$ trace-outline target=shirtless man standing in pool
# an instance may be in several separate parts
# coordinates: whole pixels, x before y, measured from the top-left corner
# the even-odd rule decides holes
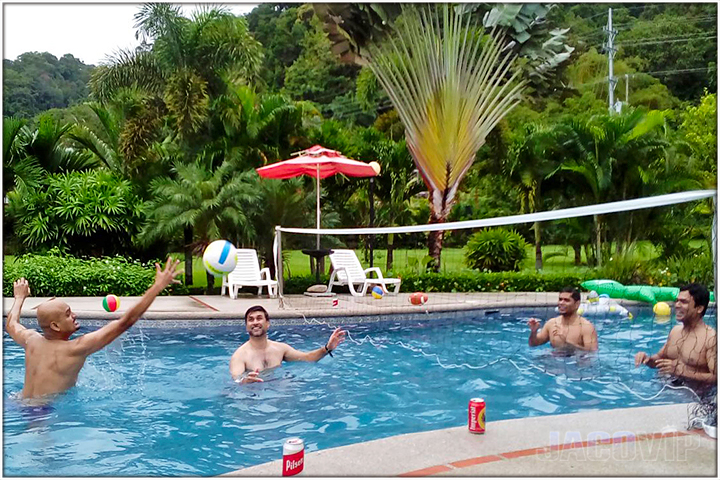
[[[22,399],[44,397],[63,392],[74,386],[87,357],[109,344],[136,323],[141,316],[149,307],[160,292],[171,283],[181,283],[175,277],[182,272],[177,270],[179,259],[173,262],[169,257],[163,271],[157,263],[155,282],[146,292],[139,302],[133,306],[119,319],[111,322],[95,331],[71,340],[70,336],[80,328],[75,315],[66,303],[58,299],[53,299],[41,304],[37,309],[37,320],[43,334],[25,327],[19,322],[22,305],[31,292],[27,280],[22,278],[14,282],[14,303],[7,317],[6,330],[13,340],[25,349],[25,381],[21,395]]]
[[[245,316],[246,329],[250,339],[235,351],[230,360],[230,373],[236,382],[243,383],[264,382],[259,376],[260,371],[281,365],[282,361],[297,361],[316,362],[332,352],[344,339],[346,332],[338,328],[332,333],[326,345],[316,350],[309,352],[301,352],[284,343],[268,340],[267,335],[270,323],[267,311],[261,306],[253,306],[246,311]]]
[[[529,346],[534,347],[544,344],[549,340],[552,346],[557,349],[574,349],[588,351],[596,351],[598,348],[597,333],[592,323],[577,314],[580,303],[580,293],[572,287],[566,287],[559,293],[558,308],[560,316],[550,319],[540,330],[540,320],[536,318],[529,318],[528,325],[531,330],[529,338]]]
[[[657,354],[650,356],[644,352],[638,352],[635,357],[635,363],[636,367],[642,364],[659,369],[660,373],[674,376],[695,381],[700,384],[714,385],[717,381],[716,369],[717,365],[717,338],[716,331],[704,323],[703,318],[709,302],[709,292],[705,286],[695,283],[681,287],[675,304],[676,318],[680,324],[672,329],[665,344]]]

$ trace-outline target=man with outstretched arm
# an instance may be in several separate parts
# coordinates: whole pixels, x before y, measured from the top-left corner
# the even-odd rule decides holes
[[[540,329],[540,320],[536,318],[530,318],[528,322],[531,331],[528,342],[531,347],[539,346],[549,341],[555,349],[572,349],[590,351],[596,351],[598,348],[597,333],[592,323],[577,314],[580,303],[580,292],[572,287],[564,287],[559,294],[558,309],[560,315],[549,320]]]
[[[22,305],[31,292],[26,278],[21,278],[14,283],[14,303],[7,317],[6,330],[15,342],[25,349],[25,383],[20,397],[27,399],[47,396],[63,392],[74,386],[87,357],[109,344],[136,323],[161,291],[172,283],[181,283],[175,277],[182,272],[177,270],[179,259],[173,262],[169,257],[163,270],[156,264],[156,280],[140,300],[119,319],[111,322],[95,331],[70,340],[71,335],[80,328],[75,315],[67,304],[59,299],[53,299],[41,304],[37,309],[37,322],[43,333],[24,327],[19,321]]]
[[[657,354],[650,356],[644,352],[638,352],[635,357],[635,366],[642,364],[658,369],[660,373],[667,374],[707,384],[715,384],[717,380],[716,370],[717,356],[717,342],[716,331],[704,323],[703,318],[709,302],[709,293],[707,288],[700,284],[692,283],[681,287],[675,305],[676,319],[680,324],[672,328],[666,342]]]
[[[267,335],[270,323],[267,311],[261,306],[253,306],[248,309],[245,314],[246,329],[249,335],[249,340],[242,345],[235,351],[230,360],[230,373],[236,382],[243,383],[264,382],[259,376],[260,371],[281,365],[282,361],[297,361],[316,362],[332,352],[344,340],[346,332],[338,328],[332,333],[326,345],[310,352],[302,352],[297,350],[285,343],[268,340]]]

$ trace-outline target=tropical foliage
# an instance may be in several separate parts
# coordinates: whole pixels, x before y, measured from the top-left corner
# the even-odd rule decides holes
[[[316,144],[341,151],[349,157],[382,164],[381,174],[372,180],[335,176],[322,181],[321,200],[323,226],[390,226],[466,220],[544,211],[690,190],[717,188],[716,4],[636,4],[612,5],[618,45],[614,65],[621,112],[608,113],[607,56],[601,45],[608,4],[474,4],[464,5],[392,4],[261,4],[243,19],[219,7],[203,6],[186,18],[173,4],[146,4],[138,8],[135,27],[141,47],[113,54],[102,66],[85,66],[70,54],[58,59],[47,53],[27,53],[5,62],[3,146],[5,253],[100,256],[120,254],[145,261],[183,250],[187,285],[192,285],[192,263],[208,242],[221,237],[258,250],[265,265],[275,271],[272,244],[276,225],[304,227],[314,225],[315,185],[310,177],[276,181],[260,179],[253,170]],[[407,267],[415,272],[403,280],[404,288],[465,290],[543,288],[572,280],[567,276],[549,279],[559,247],[585,276],[608,275],[665,284],[691,278],[709,281],[714,202],[710,199],[674,207],[516,226],[516,234],[492,234],[533,244],[535,256],[520,263],[534,273],[423,274],[425,268],[444,270],[452,261],[441,254],[442,245],[479,252],[471,231],[323,239],[328,247],[344,245],[354,248],[386,250],[387,271]],[[285,235],[284,251],[310,247],[315,240]],[[403,249],[429,249],[412,262],[401,257]],[[298,289],[312,280],[301,278],[286,286]],[[516,260],[494,268],[518,268]],[[640,243],[654,255],[639,255]]]
[[[25,184],[8,193],[8,213],[15,221],[14,230],[22,245],[30,251],[42,251],[56,246],[69,253],[97,255],[108,255],[131,251],[132,239],[142,218],[140,209],[141,205],[129,182],[121,179],[106,171],[97,170],[82,172],[55,173],[43,177],[35,184]]]

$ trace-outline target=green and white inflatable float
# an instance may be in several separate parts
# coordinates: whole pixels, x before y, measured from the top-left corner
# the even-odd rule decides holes
[[[611,298],[615,298],[631,300],[643,301],[654,304],[663,301],[676,301],[679,291],[679,287],[664,287],[644,285],[635,285],[625,286],[616,281],[610,280],[591,280],[580,283],[586,290],[593,290],[601,294],[606,294]],[[710,299],[711,303],[715,301],[713,292],[710,292]]]

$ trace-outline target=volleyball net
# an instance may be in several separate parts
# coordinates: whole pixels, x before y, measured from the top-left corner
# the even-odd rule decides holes
[[[693,282],[705,285],[714,296],[704,321],[715,329],[716,255],[716,191],[702,190],[550,211],[466,221],[396,227],[321,229],[277,227],[274,251],[278,274],[280,307],[308,323],[330,329],[342,324],[348,331],[348,342],[357,348],[404,351],[427,360],[429,368],[477,372],[479,379],[506,370],[521,376],[540,375],[555,382],[569,382],[581,391],[583,382],[593,382],[608,395],[628,393],[639,401],[699,401],[698,390],[679,384],[658,381],[654,371],[635,369],[635,356],[638,352],[657,353],[675,324],[674,303],[679,286]],[[592,324],[598,339],[598,352],[578,357],[547,345],[535,348],[529,346],[530,318],[537,318],[542,326],[558,314],[559,292],[568,285],[582,291],[578,312]],[[436,231],[444,231],[440,261],[428,255],[428,235]],[[691,354],[698,357],[706,355],[705,345],[697,340]],[[322,252],[315,252],[318,235]]]

